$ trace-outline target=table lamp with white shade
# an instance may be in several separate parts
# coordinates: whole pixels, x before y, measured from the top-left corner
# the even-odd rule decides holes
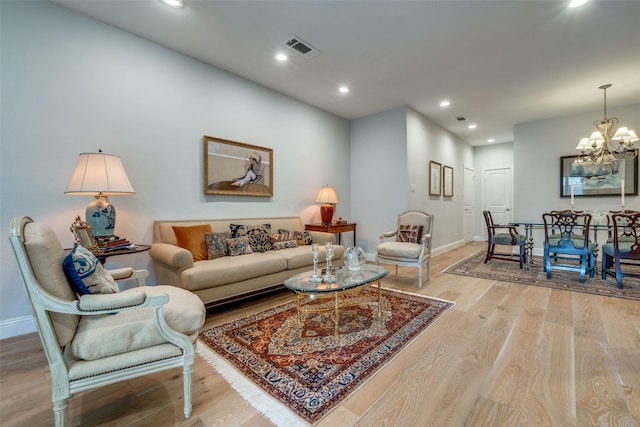
[[[94,195],[94,200],[86,207],[86,223],[91,226],[95,237],[109,237],[114,235],[116,219],[116,209],[109,201],[108,196],[125,195],[135,194],[124,169],[119,156],[103,153],[100,149],[98,153],[81,153],[74,171],[65,191],[69,195]]]
[[[321,218],[323,224],[331,224],[334,210],[334,205],[339,202],[337,195],[334,188],[327,185],[326,187],[322,187],[317,196],[316,201],[318,203],[323,203],[320,208]]]

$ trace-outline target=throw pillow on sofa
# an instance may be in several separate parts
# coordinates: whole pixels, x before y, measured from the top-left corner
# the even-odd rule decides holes
[[[117,284],[113,278],[103,267],[94,254],[82,246],[77,244],[72,250],[63,260],[63,269],[68,281],[76,293],[80,295],[91,294],[103,294],[118,293],[119,289]]]
[[[278,250],[297,247],[297,243],[296,240],[287,240],[283,241],[279,241],[273,242],[273,250]]]
[[[188,250],[192,253],[194,261],[201,261],[207,259],[207,253],[205,241],[205,234],[213,231],[210,224],[202,224],[204,225],[186,226],[172,226],[173,230],[175,234],[178,246]]]
[[[242,237],[228,239],[226,240],[228,251],[230,256],[237,256],[242,255],[249,254],[253,253],[247,236],[240,236]]]
[[[296,240],[297,246],[303,246],[312,244],[312,237],[309,231],[296,231],[298,230],[291,231],[284,229],[278,229],[278,234],[272,234],[271,237],[273,239],[277,239],[280,241],[292,240]]]
[[[227,240],[231,238],[231,232],[222,232],[218,233],[205,233],[205,242],[207,253],[207,258],[208,260],[219,258],[228,255],[228,251]]]
[[[246,225],[230,224],[231,236],[233,238],[244,236],[248,237],[251,248],[253,252],[263,252],[272,250],[272,244],[269,235],[271,228],[270,224],[254,225]]]

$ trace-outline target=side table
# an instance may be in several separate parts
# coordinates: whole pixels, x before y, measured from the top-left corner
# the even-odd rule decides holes
[[[121,255],[134,254],[147,251],[150,249],[151,245],[136,245],[133,247],[128,247],[114,250],[106,252],[101,252],[96,256],[101,263],[104,264],[107,258],[112,256]]]
[[[341,232],[353,232],[353,236],[354,246],[356,246],[356,223],[336,224],[331,224],[315,223],[313,224],[305,224],[305,230],[311,231],[326,232],[338,234],[338,244],[341,244]]]

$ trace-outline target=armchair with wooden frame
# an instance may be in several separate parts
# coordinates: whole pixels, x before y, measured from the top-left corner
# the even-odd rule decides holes
[[[640,277],[640,212],[627,210],[623,212],[611,212],[611,221],[613,224],[613,234],[602,247],[602,279],[606,279],[607,274],[615,277],[618,288],[623,289],[622,278],[625,276],[636,277]]]
[[[195,354],[195,343],[206,314],[203,304],[199,298],[188,291],[171,286],[141,286],[114,293],[76,295],[62,269],[66,254],[53,230],[44,224],[34,222],[29,216],[14,217],[10,226],[10,242],[50,369],[54,422],[57,427],[65,425],[68,400],[73,394],[173,368],[181,368],[184,388],[184,415],[187,419],[191,414],[191,375]],[[148,273],[144,270],[120,269],[114,272],[115,278],[136,280],[140,286]]]
[[[383,263],[395,265],[396,276],[398,271],[398,265],[417,267],[419,276],[419,287],[422,288],[423,263],[427,268],[427,281],[430,277],[431,245],[433,222],[433,215],[419,210],[409,210],[398,215],[396,230],[383,233],[379,236],[380,242],[376,248],[376,263]]]
[[[488,236],[487,241],[487,251],[484,262],[485,263],[492,259],[498,259],[518,262],[521,270],[526,263],[527,256],[526,245],[526,236],[518,233],[516,225],[508,225],[494,224],[490,210],[485,210],[483,213],[487,229]],[[512,252],[496,252],[496,245],[501,246],[518,247],[518,252],[517,256]]]

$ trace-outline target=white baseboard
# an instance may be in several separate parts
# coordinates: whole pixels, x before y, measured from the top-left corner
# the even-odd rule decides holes
[[[0,322],[0,339],[3,339],[26,334],[36,332],[36,328],[33,316],[25,316],[21,317],[15,318],[5,320]]]

